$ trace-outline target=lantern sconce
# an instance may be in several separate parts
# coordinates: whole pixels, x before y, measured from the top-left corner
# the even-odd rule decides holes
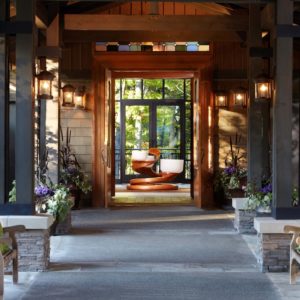
[[[265,75],[266,74],[262,74],[257,77],[256,77],[254,81],[255,87],[255,99],[258,100],[268,100],[272,98],[272,80]]]
[[[241,86],[233,91],[233,102],[234,106],[246,107],[247,105],[247,90]]]
[[[36,75],[36,76],[38,80],[38,99],[53,99],[52,92],[52,82],[55,77],[52,73],[46,70],[45,70]]]
[[[74,95],[75,89],[72,85],[68,84],[62,88],[62,93],[63,101],[62,106],[70,107],[74,107]]]
[[[223,108],[228,106],[228,97],[227,93],[223,91],[220,91],[215,93],[215,107],[219,108]]]
[[[76,108],[83,109],[85,109],[86,105],[86,99],[85,88],[83,85],[82,87],[78,87],[75,92],[75,104]]]

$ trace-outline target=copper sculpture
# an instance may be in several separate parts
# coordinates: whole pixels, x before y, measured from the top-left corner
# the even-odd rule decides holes
[[[153,170],[155,163],[159,160],[160,156],[160,151],[156,148],[150,148],[149,151],[144,151],[148,154],[147,156],[143,155],[141,160],[137,160],[133,155],[132,160],[132,168],[134,171],[143,175],[151,176],[151,178],[137,178],[130,180],[130,184],[127,187],[128,190],[149,191],[172,190],[177,190],[178,186],[173,184],[165,183],[174,179],[178,174],[182,172],[182,169],[178,172],[172,172],[162,171],[158,173]]]

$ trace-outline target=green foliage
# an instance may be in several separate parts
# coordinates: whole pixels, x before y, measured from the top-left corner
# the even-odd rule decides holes
[[[6,244],[2,243],[0,243],[0,251],[2,254],[3,256],[6,253],[10,251],[10,247]],[[0,238],[3,237],[3,228],[1,222],[0,225]]]
[[[14,180],[12,184],[12,188],[9,193],[9,202],[11,203],[15,203],[16,201],[16,180]]]
[[[246,206],[248,210],[255,210],[261,207],[265,209],[270,209],[271,204],[272,200],[272,192],[270,192],[264,193],[255,186],[255,184],[249,183],[248,182],[246,189],[246,195],[248,198],[247,204]]]
[[[48,208],[47,212],[51,214],[59,221],[64,221],[67,215],[73,204],[71,200],[70,199],[70,194],[69,189],[62,185],[57,185],[55,189],[55,192],[53,196],[48,199],[47,204]]]

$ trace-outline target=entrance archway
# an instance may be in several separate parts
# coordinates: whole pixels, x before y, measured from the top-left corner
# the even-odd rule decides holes
[[[115,161],[114,157],[115,145],[114,135],[115,131],[114,124],[114,118],[115,114],[114,107],[113,91],[115,88],[113,79],[128,78],[189,78],[192,82],[191,87],[192,93],[192,104],[194,113],[193,117],[192,160],[192,177],[191,192],[196,206],[201,207],[212,205],[212,200],[211,179],[209,167],[212,157],[212,153],[209,153],[209,140],[212,141],[209,137],[209,106],[211,106],[211,75],[210,71],[211,61],[211,53],[103,53],[99,54],[95,53],[94,58],[95,65],[94,72],[94,76],[95,92],[94,96],[95,102],[95,125],[94,184],[93,202],[95,206],[108,206],[114,193],[115,180],[114,175]]]

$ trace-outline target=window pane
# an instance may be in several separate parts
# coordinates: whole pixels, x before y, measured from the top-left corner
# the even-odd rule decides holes
[[[123,80],[122,81],[122,99],[141,99],[141,92],[142,80],[140,79],[125,79]]]
[[[186,98],[184,99],[188,100],[191,100],[191,81],[190,79],[186,79],[185,81],[186,87]]]
[[[116,179],[120,179],[121,163],[120,151],[121,149],[121,125],[120,108],[120,104],[121,103],[117,102],[115,104],[115,177]]]
[[[145,79],[143,82],[143,99],[162,99],[162,80],[160,79]]]
[[[115,82],[115,100],[120,100],[120,79],[116,79]]]
[[[166,79],[165,82],[165,99],[183,99],[184,97],[184,80],[182,79]]]

